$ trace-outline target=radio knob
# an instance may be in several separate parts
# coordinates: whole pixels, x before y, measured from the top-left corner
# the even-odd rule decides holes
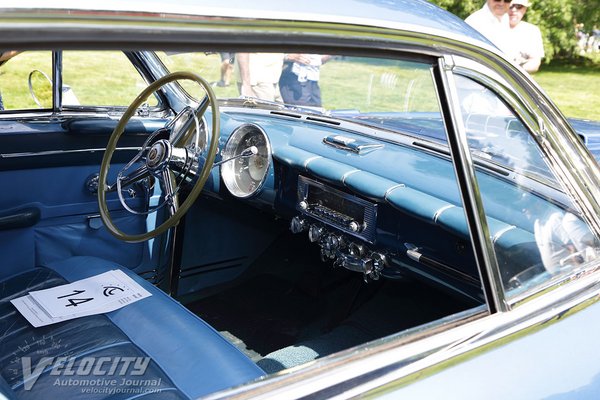
[[[340,246],[340,242],[339,238],[332,234],[331,234],[325,238],[322,249],[323,249],[325,255],[332,259],[335,258],[336,252],[337,250]]]
[[[352,242],[348,247],[349,252],[352,256],[357,257],[363,257],[366,251],[364,246],[360,244]]]
[[[291,232],[295,234],[300,233],[307,229],[308,225],[307,221],[299,216],[294,216],[296,217],[293,217],[290,224],[290,228]]]
[[[349,229],[353,232],[359,232],[361,229],[361,225],[356,221],[351,221],[348,225]]]
[[[325,232],[325,230],[323,227],[315,225],[311,225],[309,228],[308,235],[310,242],[315,242],[319,241]]]

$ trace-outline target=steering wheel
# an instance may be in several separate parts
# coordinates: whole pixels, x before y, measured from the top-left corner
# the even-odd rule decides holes
[[[129,106],[117,124],[110,137],[101,163],[98,186],[98,200],[100,215],[105,226],[112,235],[126,242],[140,242],[158,236],[177,224],[198,197],[209,176],[217,152],[219,136],[219,111],[216,97],[209,83],[197,74],[191,72],[179,71],[165,76],[154,82],[141,92]],[[151,134],[135,157],[118,173],[116,181],[112,186],[107,183],[107,178],[110,167],[110,163],[116,149],[117,144],[124,131],[127,124],[140,105],[144,103],[150,95],[163,86],[178,80],[190,80],[195,82],[206,91],[208,101],[202,101],[196,110],[190,107],[184,108],[164,127]],[[147,214],[157,211],[165,205],[169,216],[163,223],[148,232],[139,234],[128,234],[122,231],[113,223],[106,200],[107,192],[116,191],[123,207],[128,211],[135,214]],[[165,201],[147,212],[138,212],[129,208],[121,193],[122,188],[153,176],[160,182]],[[201,154],[203,150],[197,147],[200,130],[198,120],[206,111],[210,104],[212,113],[211,140],[204,159]],[[193,185],[185,201],[180,205],[178,199],[179,188],[187,182]],[[143,165],[131,172],[126,171],[138,161]],[[189,145],[190,136],[195,128],[195,140]]]

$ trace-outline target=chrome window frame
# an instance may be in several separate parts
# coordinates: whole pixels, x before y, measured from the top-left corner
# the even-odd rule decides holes
[[[453,56],[454,64],[451,73],[474,80],[493,91],[521,120],[529,131],[560,183],[570,193],[570,198],[593,232],[600,239],[600,233],[597,228],[598,219],[600,215],[589,209],[587,201],[581,201],[580,192],[577,188],[583,177],[577,175],[578,170],[572,167],[573,162],[569,158],[565,152],[555,151],[561,147],[561,143],[565,138],[556,127],[566,123],[556,119],[557,115],[545,116],[540,107],[533,106],[536,99],[542,99],[541,93],[518,86],[513,85],[497,71],[465,57]],[[508,297],[502,285],[497,285],[496,293],[509,310],[551,291],[573,280],[575,275],[586,275],[600,270],[600,257],[595,263],[573,271],[567,275],[557,277],[541,283],[513,296]],[[500,273],[493,245],[491,241],[487,243],[488,253],[493,255],[492,263],[488,268],[494,273]],[[571,139],[573,145],[582,145],[575,133],[571,131],[565,137]],[[453,111],[460,115],[460,108],[456,104]],[[487,227],[487,223],[484,217],[481,221],[481,225]],[[583,159],[591,158],[587,150]],[[594,160],[592,170],[598,170]],[[462,117],[456,120],[462,125]],[[483,202],[480,202],[481,210],[483,210]],[[499,274],[495,279],[500,282]],[[516,87],[522,90],[512,90]]]

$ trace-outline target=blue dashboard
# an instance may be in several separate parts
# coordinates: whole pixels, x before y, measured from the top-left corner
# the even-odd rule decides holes
[[[272,153],[272,162],[263,185],[253,196],[239,200],[290,220],[292,232],[307,234],[312,242],[321,247],[322,258],[344,267],[364,273],[366,279],[381,276],[396,278],[406,273],[415,274],[465,295],[477,301],[483,301],[480,280],[470,242],[467,224],[453,166],[447,150],[417,136],[399,134],[337,119],[291,112],[226,109],[221,112],[221,149],[240,126],[252,125],[266,134]],[[522,269],[540,263],[538,253],[524,256],[524,250],[535,244],[533,217],[517,211],[523,209],[539,209],[539,216],[553,214],[561,209],[545,194],[514,184],[511,173],[482,165],[476,170],[479,184],[495,196],[486,200],[491,206],[486,209],[491,237],[498,250],[498,258],[516,266],[517,271],[507,271],[506,282]],[[231,197],[218,170],[214,168],[207,190],[223,197]],[[365,218],[358,221],[358,232],[347,225],[357,221],[356,207],[364,207]],[[513,207],[520,202],[524,207]]]

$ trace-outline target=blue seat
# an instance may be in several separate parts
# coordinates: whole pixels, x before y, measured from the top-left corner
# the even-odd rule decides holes
[[[84,317],[34,329],[11,304],[10,300],[33,290],[38,290],[78,280],[120,267],[114,263],[91,257],[75,257],[9,277],[0,282],[0,393],[9,398],[39,399],[88,397],[99,398],[164,398],[169,399],[194,398],[259,378],[266,374],[210,326],[161,291],[128,270],[123,270],[150,292],[152,296],[107,314]],[[108,377],[85,373],[85,368],[79,368],[82,360],[105,357],[106,364],[129,357],[149,357],[149,363],[142,376],[130,368],[117,377],[118,386],[107,384]],[[52,364],[37,371],[36,366],[43,365],[44,358],[56,361],[61,356],[63,361],[75,375],[53,374]],[[86,380],[106,378],[94,388],[86,386]],[[24,358],[30,361],[30,373],[24,374]],[[67,382],[68,377],[79,384],[63,385],[58,382]],[[123,379],[127,390],[117,388]]]

